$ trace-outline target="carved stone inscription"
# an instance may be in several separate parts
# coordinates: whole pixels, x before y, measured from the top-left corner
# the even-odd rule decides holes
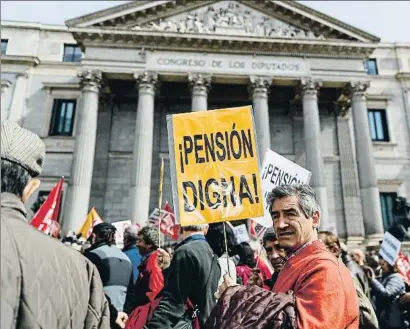
[[[154,71],[191,72],[212,73],[216,74],[221,73],[241,75],[263,75],[286,76],[303,76],[308,75],[307,65],[304,59],[298,58],[289,58],[266,56],[245,56],[209,54],[202,54],[167,52],[147,52],[147,63],[146,69]]]

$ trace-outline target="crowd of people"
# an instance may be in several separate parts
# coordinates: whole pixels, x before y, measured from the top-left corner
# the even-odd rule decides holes
[[[396,329],[409,328],[407,312],[410,307],[410,289],[395,268],[376,254],[366,254],[360,249],[349,250],[334,233],[320,230],[321,211],[313,189],[307,185],[279,186],[271,191],[268,202],[274,228],[266,230],[261,242],[266,257],[249,242],[237,243],[232,226],[225,223],[194,225],[181,227],[179,243],[160,248],[158,227],[145,226],[138,230],[136,226],[128,226],[124,232],[124,248],[117,248],[115,241],[116,227],[106,222],[94,226],[89,241],[70,233],[60,240],[48,236],[29,225],[24,204],[38,187],[45,156],[45,145],[38,136],[6,120],[1,126],[1,233],[1,328],[41,328],[46,329],[91,328],[166,329],[174,328],[217,329],[241,328],[356,329]]]

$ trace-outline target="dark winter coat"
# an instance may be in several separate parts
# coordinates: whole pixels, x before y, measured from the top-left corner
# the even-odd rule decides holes
[[[345,265],[356,278],[360,284],[361,287],[364,294],[368,297],[370,297],[370,286],[369,281],[362,267],[354,261],[350,255],[346,254],[342,256],[342,260]]]
[[[282,293],[273,293],[259,287],[246,287],[238,285],[227,289],[221,297],[212,312],[205,325],[205,329],[279,329],[283,328],[292,329],[297,329],[295,302],[295,298],[293,293],[286,294]]]
[[[401,295],[405,293],[405,286],[404,282],[398,273],[388,273],[383,275],[379,282],[376,278],[372,282],[372,291],[376,298],[376,310],[381,328],[383,328],[383,325],[387,325],[393,328],[401,328],[403,321],[403,315],[397,300]]]
[[[169,269],[167,285],[165,286],[164,295],[150,322],[143,328],[152,329],[171,329],[181,318],[185,312],[185,305],[188,298],[193,304],[198,306],[198,318],[202,327],[216,303],[214,294],[217,290],[221,271],[218,264],[217,259],[208,243],[206,241],[204,236],[200,234],[196,234],[187,238],[176,247]]]

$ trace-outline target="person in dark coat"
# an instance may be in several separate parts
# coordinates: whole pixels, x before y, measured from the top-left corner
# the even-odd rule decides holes
[[[403,328],[404,322],[403,314],[399,304],[399,298],[405,294],[405,284],[399,273],[397,273],[397,269],[382,258],[380,258],[380,263],[383,273],[382,277],[378,280],[375,277],[374,272],[371,277],[372,291],[376,298],[376,311],[379,321],[380,329],[398,329]]]
[[[208,229],[208,224],[200,225],[186,226],[181,228],[182,242],[176,246],[172,260],[169,269],[168,280],[164,291],[164,295],[158,307],[155,311],[150,322],[143,329],[169,329],[174,327],[183,317],[185,313],[185,306],[189,298],[193,306],[197,306],[197,314],[199,322],[202,328],[216,303],[215,293],[218,289],[218,283],[220,276],[220,270],[216,256],[207,242],[204,236]]]
[[[133,268],[133,279],[134,283],[137,281],[139,273],[138,267],[140,266],[141,262],[141,256],[136,246],[138,238],[138,229],[134,224],[133,226],[129,226],[125,228],[123,236],[123,240],[124,246],[122,250],[129,258],[132,264]]]
[[[112,225],[108,223],[100,223],[93,228],[92,235],[92,239],[93,243],[91,247],[84,252],[84,256],[90,260],[97,267],[103,283],[104,291],[109,297],[112,303],[119,312],[122,312],[127,294],[128,287],[132,284],[132,265],[130,260],[115,244],[115,236],[116,228]]]

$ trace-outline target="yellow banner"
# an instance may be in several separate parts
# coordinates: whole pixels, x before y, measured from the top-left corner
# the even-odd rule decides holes
[[[178,203],[178,216],[182,226],[242,219],[263,216],[264,212],[263,206],[256,140],[251,106],[172,115],[172,132],[175,161],[175,180],[173,181],[174,203]]]
[[[82,237],[86,239],[91,235],[93,227],[98,224],[103,222],[103,221],[93,206],[88,214],[82,226],[78,232],[77,233],[77,234],[81,233]]]

